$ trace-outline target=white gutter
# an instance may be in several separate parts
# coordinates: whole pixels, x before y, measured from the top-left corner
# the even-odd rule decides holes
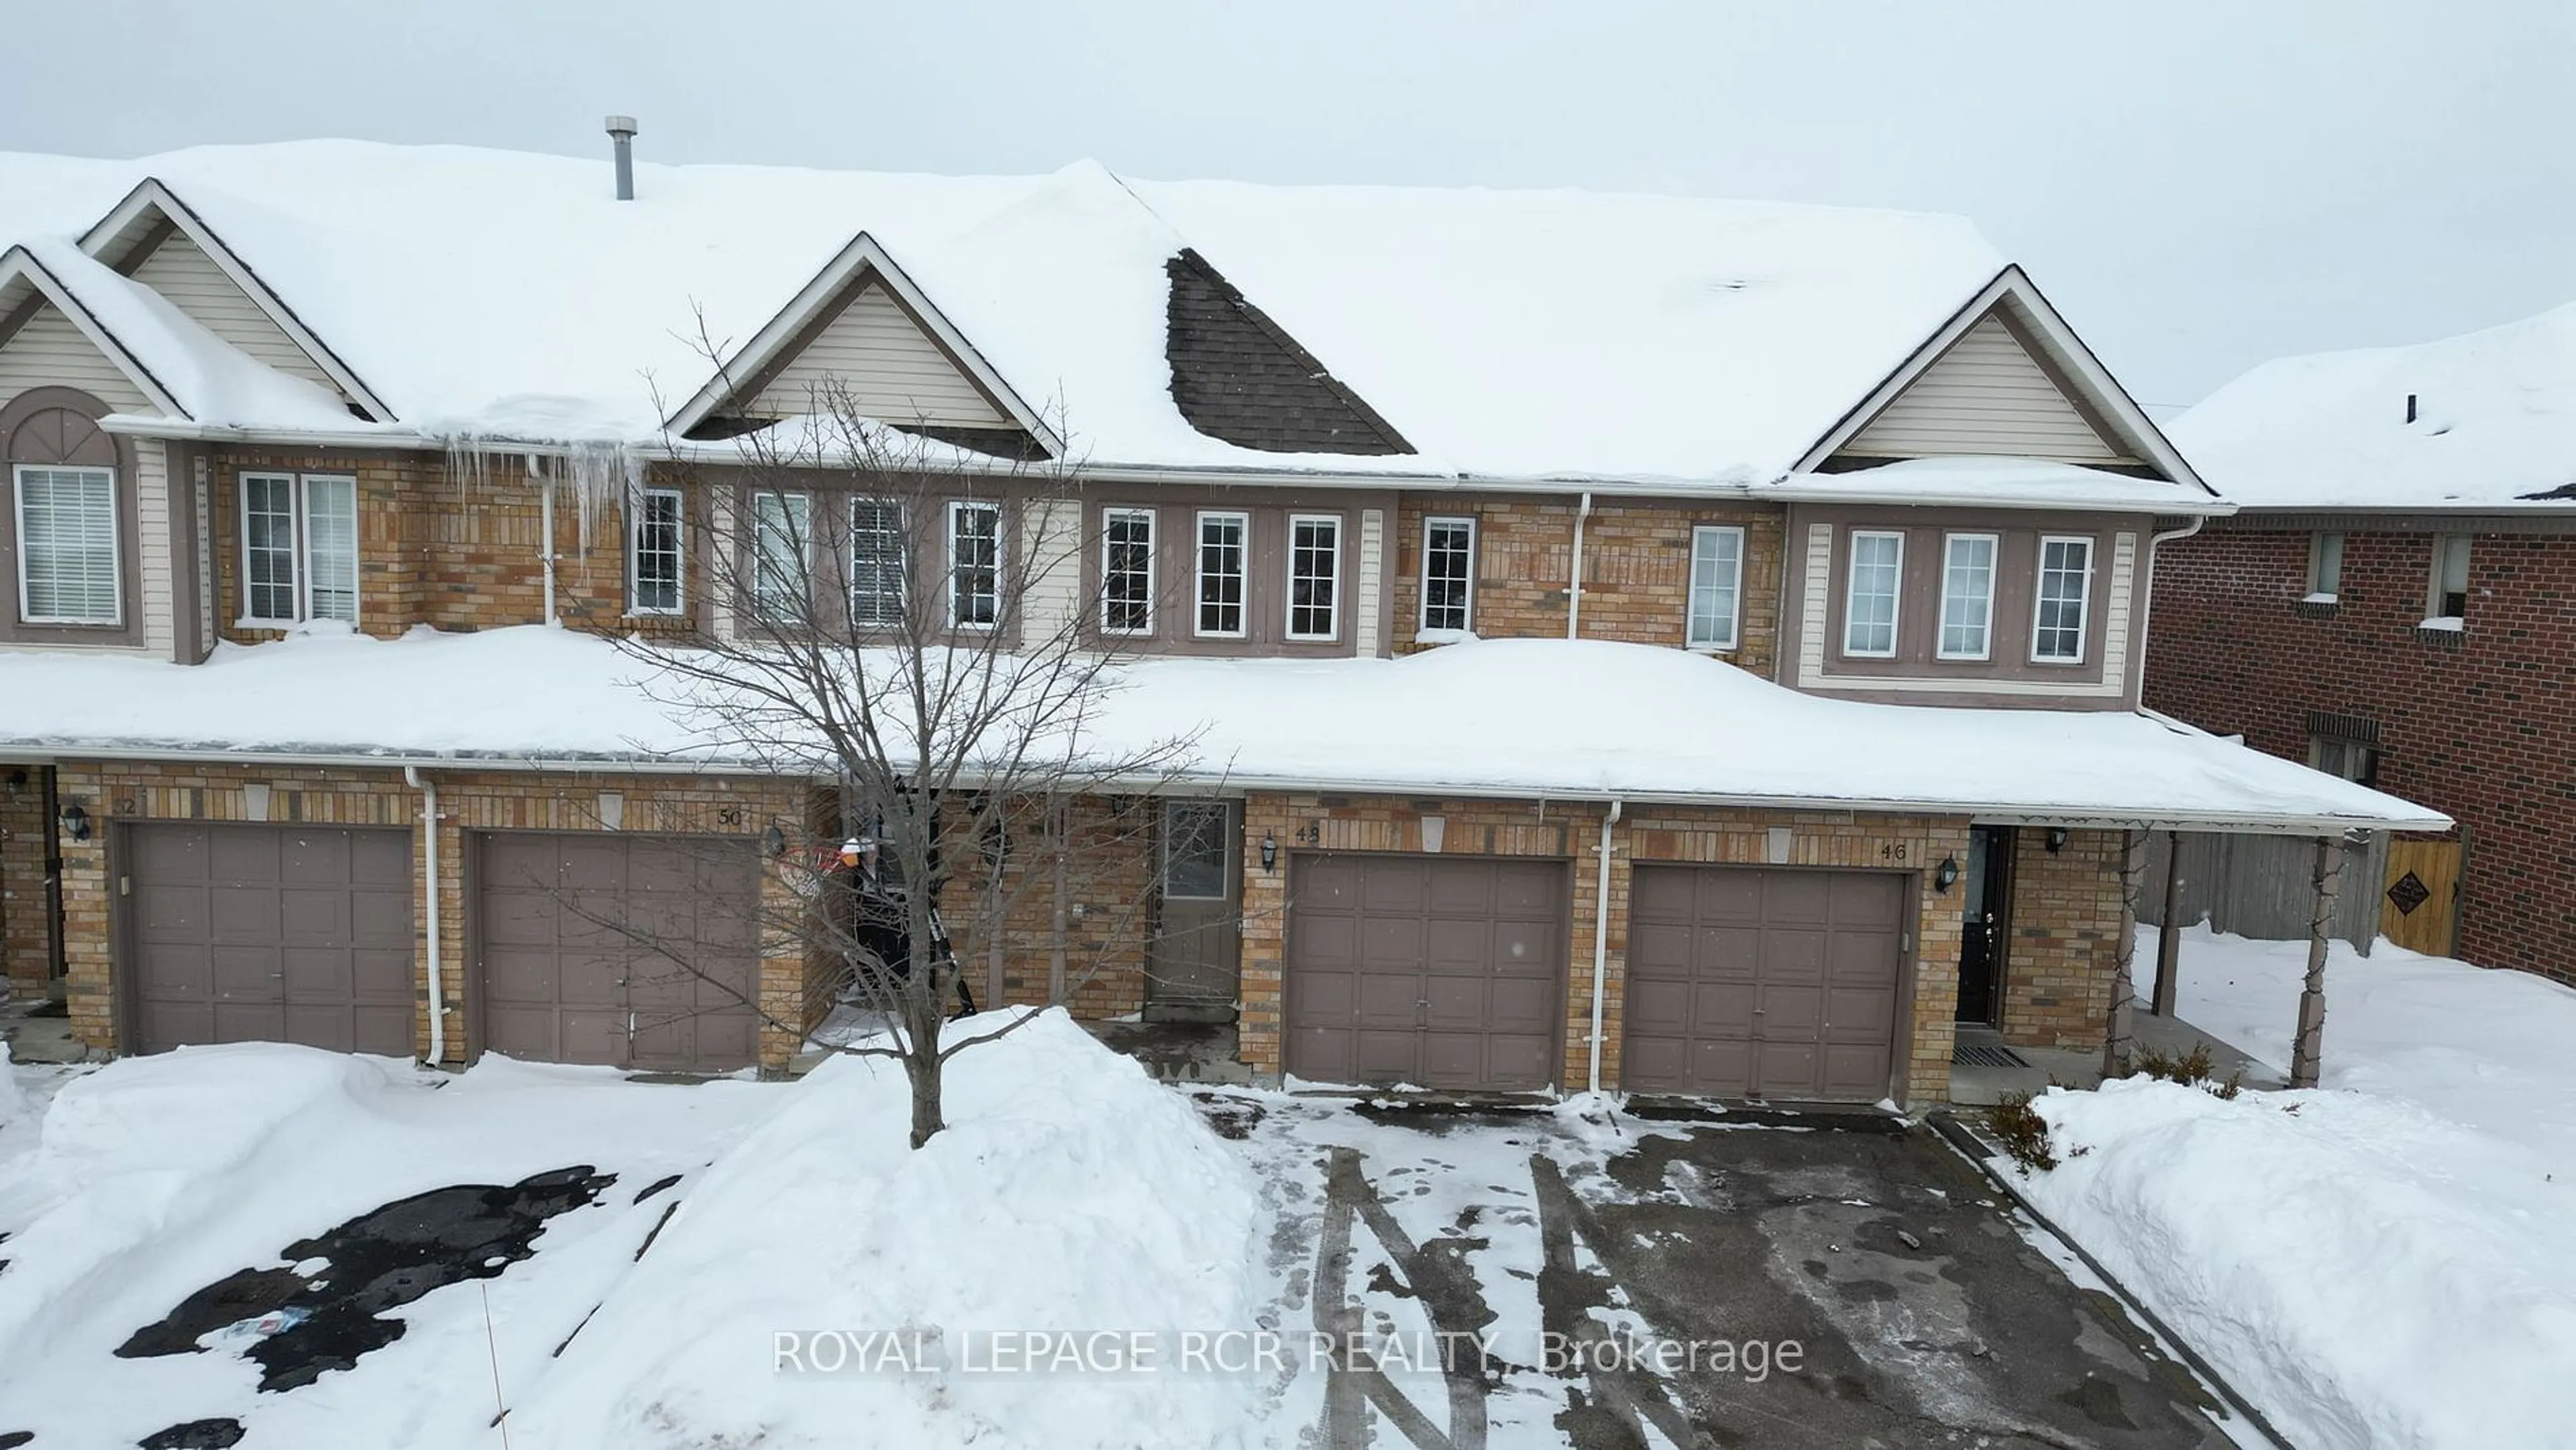
[[[1752,497],[1802,503],[1882,505],[1987,509],[2210,516],[2223,517],[2239,513],[2239,506],[2228,500],[2207,497],[2172,499],[2066,496],[2037,491],[2008,496],[1969,493],[1896,490],[1856,491],[1781,484],[1752,490]]]
[[[1603,819],[1600,833],[1595,944],[1591,986],[1588,1091],[1596,1093],[1601,1090],[1602,1039],[1605,1008],[1607,944],[1614,826],[1620,821],[1624,802],[1613,797]]]
[[[1588,490],[1582,493],[1574,528],[1571,553],[1572,557],[1569,587],[1569,614],[1567,636],[1569,640],[1579,639],[1579,618],[1582,589],[1585,529],[1593,504],[1593,494]]]
[[[428,1061],[433,1068],[442,1064],[446,1058],[441,939],[441,885],[438,850],[440,816],[435,782],[422,776],[416,766],[404,767],[405,784],[421,792],[427,912],[426,961],[430,1023]]]

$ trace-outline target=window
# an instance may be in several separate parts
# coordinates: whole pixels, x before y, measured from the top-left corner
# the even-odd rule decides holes
[[[358,559],[355,479],[345,476],[245,472],[240,479],[243,519],[243,623],[264,626],[288,625],[306,620],[331,619],[355,624],[358,616]]]
[[[2379,754],[2373,745],[2361,741],[2329,736],[2312,736],[2309,763],[2313,768],[2368,787],[2376,787]]]
[[[1959,534],[1946,536],[1938,657],[1947,660],[1984,660],[1990,658],[1990,636],[1997,535]]]
[[[2440,535],[2435,540],[2430,619],[2459,621],[2464,619],[2468,595],[2470,535]]]
[[[683,496],[679,489],[648,488],[640,490],[632,501],[629,549],[629,613],[635,615],[670,615],[682,612],[683,567],[682,538]]]
[[[1238,638],[1245,636],[1248,529],[1248,516],[1240,513],[1203,513],[1198,516],[1198,541],[1196,571],[1197,614],[1193,632],[1205,637]]]
[[[908,616],[907,540],[902,509],[898,502],[860,498],[851,501],[849,603],[851,623],[860,627],[901,625]]]
[[[808,600],[812,500],[809,495],[763,491],[753,494],[751,608],[755,616],[773,622],[793,621],[804,615]]]
[[[1229,895],[1227,878],[1232,832],[1231,805],[1224,801],[1169,800],[1164,803],[1163,827],[1164,863],[1164,895],[1168,898],[1222,900]]]
[[[948,504],[950,581],[950,624],[958,628],[987,629],[997,626],[1000,612],[1001,524],[999,504],[987,502],[957,501]]]
[[[1744,530],[1733,526],[1694,526],[1687,604],[1686,645],[1690,649],[1731,650],[1738,646]]]
[[[107,468],[19,466],[14,472],[19,550],[20,619],[30,623],[118,624],[122,621],[115,472]]]
[[[2040,543],[2040,566],[2031,658],[2036,662],[2081,663],[2084,657],[2089,607],[2091,539],[2044,537]]]
[[[1155,580],[1154,512],[1141,509],[1112,509],[1105,512],[1102,537],[1102,631],[1124,635],[1150,634],[1153,627]]]
[[[2333,603],[2338,597],[2344,538],[2340,532],[2320,532],[2312,536],[2309,566],[2307,603]]]
[[[1330,640],[1336,638],[1341,519],[1337,516],[1291,515],[1290,520],[1287,637],[1293,640]]]
[[[1424,524],[1420,629],[1426,632],[1446,631],[1462,633],[1471,630],[1475,532],[1477,526],[1471,517],[1427,518]]]
[[[1894,657],[1904,536],[1896,533],[1855,531],[1852,536],[1843,652],[1846,656],[1887,658]]]

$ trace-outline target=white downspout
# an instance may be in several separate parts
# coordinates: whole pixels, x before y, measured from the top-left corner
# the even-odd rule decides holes
[[[1606,989],[1606,969],[1613,830],[1622,815],[1623,801],[1613,798],[1602,822],[1599,845],[1599,870],[1596,897],[1596,934],[1591,987],[1588,1091],[1596,1093],[1601,1090],[1602,1042]]]
[[[2186,527],[2162,533],[2150,533],[2139,612],[2137,661],[2138,697],[2140,710],[2144,712],[2144,688],[2151,641],[2150,629],[2152,610],[2154,577],[2162,545],[2194,536],[2206,525],[2207,516],[2196,516]]]
[[[441,899],[438,847],[439,825],[438,798],[435,782],[421,776],[418,766],[404,766],[405,783],[422,793],[427,914],[427,962],[426,971],[430,1017],[428,1062],[435,1067],[445,1059],[445,1037],[440,905]]]
[[[558,625],[556,562],[555,546],[556,532],[554,489],[551,482],[540,475],[536,478],[541,494],[541,525],[543,536],[541,547],[544,599],[544,623],[549,626]]]
[[[1582,492],[1573,536],[1571,570],[1569,586],[1569,605],[1568,640],[1579,639],[1579,621],[1583,574],[1585,526],[1593,507],[1591,491]]]

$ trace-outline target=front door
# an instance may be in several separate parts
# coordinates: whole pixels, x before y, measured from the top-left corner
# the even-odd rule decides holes
[[[2012,827],[1973,827],[1968,860],[1962,880],[1964,916],[1956,1019],[1963,1023],[1998,1025],[2007,942],[2013,841]]]
[[[1174,799],[1163,802],[1159,836],[1161,893],[1152,947],[1146,1017],[1160,1021],[1228,1021],[1234,1017],[1239,988],[1240,909],[1237,817],[1233,803],[1224,800]]]

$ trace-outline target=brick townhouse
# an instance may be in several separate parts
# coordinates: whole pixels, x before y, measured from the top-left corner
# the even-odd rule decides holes
[[[2563,423],[2576,404],[2576,307],[2502,327],[2421,345],[2282,359],[2252,370],[2171,425],[2197,466],[2241,509],[2175,545],[2155,588],[2149,704],[2213,731],[2242,735],[2250,746],[2432,805],[2459,823],[2441,838],[2397,842],[2382,881],[2381,931],[2402,946],[2576,982],[2576,615],[2576,444]]]
[[[83,1040],[106,1052],[266,1038],[461,1063],[482,1052],[682,1070],[781,1067],[828,1007],[811,962],[736,927],[744,902],[792,907],[797,853],[834,835],[833,784],[651,743],[609,632],[678,652],[734,635],[770,574],[1009,629],[1124,600],[1125,708],[1189,712],[1204,757],[1153,792],[1076,801],[1007,872],[1059,868],[1055,885],[1000,922],[958,911],[959,951],[990,1001],[1067,999],[1079,1015],[1234,1016],[1244,1062],[1269,1078],[1522,1090],[1610,1088],[1767,1100],[1940,1101],[1961,1031],[2051,1047],[2102,1044],[2127,923],[2123,870],[2140,831],[2175,828],[2305,835],[2442,826],[2437,813],[2141,714],[2146,616],[2162,541],[2226,511],[2025,276],[1954,218],[1664,198],[1138,183],[1086,163],[1045,177],[964,179],[646,166],[621,198],[602,167],[559,158],[312,142],[0,172],[0,414],[12,589],[0,629],[0,881],[11,982],[66,997]],[[784,489],[747,455],[832,394],[941,453],[946,502],[900,517],[827,471]],[[649,903],[691,932],[701,980],[654,984],[567,913],[582,895]],[[987,598],[975,560],[1043,536],[1079,541],[1025,596]],[[764,517],[834,519],[828,548],[759,555],[749,595],[718,587]],[[1040,495],[1013,481],[1028,460],[1071,461],[1069,487]]]

